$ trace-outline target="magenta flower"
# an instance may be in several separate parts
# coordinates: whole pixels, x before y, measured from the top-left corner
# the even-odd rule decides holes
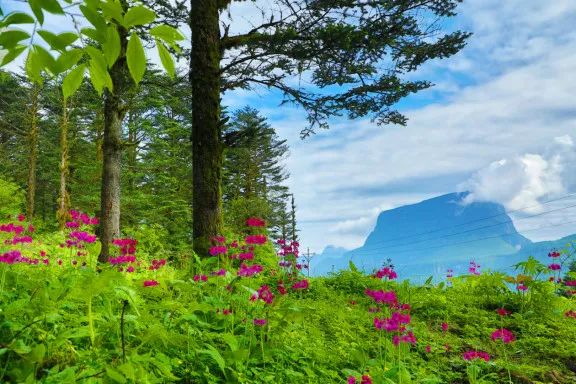
[[[561,265],[556,263],[555,263],[548,265],[548,268],[553,271],[556,271],[561,269]]]
[[[267,285],[263,285],[258,289],[257,293],[258,295],[258,299],[260,299],[266,303],[267,304],[272,304],[274,297],[274,296],[270,289]]]
[[[430,345],[426,345],[425,351],[427,352],[425,353],[431,353],[431,347]]]
[[[264,227],[266,224],[264,220],[258,218],[252,217],[248,219],[247,218],[246,224],[247,226],[252,227]]]
[[[361,383],[359,384],[372,384],[372,380],[370,376],[366,374],[361,376]]]
[[[267,321],[266,319],[254,319],[253,322],[254,325],[257,326],[262,326],[266,325]]]
[[[447,332],[449,327],[448,323],[447,322],[443,322],[441,325],[442,332]]]
[[[26,218],[23,214],[19,214],[17,218],[18,221],[21,222],[25,221],[26,219]]]
[[[383,304],[387,304],[391,306],[397,306],[397,297],[394,291],[386,291],[380,290],[376,291],[374,290],[366,289],[365,294],[373,298],[373,300],[377,303]]]
[[[554,250],[554,251],[549,252],[548,256],[552,258],[557,258],[561,256],[561,255],[558,251]]]
[[[499,308],[496,312],[499,314],[497,315],[503,316],[507,316],[511,314],[511,311],[509,311],[503,308]]]
[[[302,280],[293,284],[291,288],[295,290],[300,289],[307,289],[309,288],[309,284],[308,280],[304,279],[305,280]]]
[[[521,283],[517,285],[516,288],[519,291],[525,291],[529,288],[527,286],[522,283]]]
[[[564,313],[565,317],[568,317],[576,319],[576,311],[572,310],[570,310]]]
[[[263,266],[258,264],[250,266],[246,265],[247,264],[242,263],[240,268],[237,273],[238,276],[250,277],[256,274],[261,272],[263,270]]]
[[[563,283],[567,286],[572,287],[576,287],[576,280],[569,280],[571,281],[566,281]]]
[[[392,268],[388,267],[384,267],[376,272],[375,277],[380,279],[385,278],[390,279],[388,280],[393,280],[397,278],[397,274]]]
[[[463,355],[463,359],[467,361],[471,361],[477,359],[481,359],[487,362],[490,361],[490,356],[488,353],[481,351],[475,351],[471,350],[466,352]]]
[[[150,287],[159,285],[159,283],[155,280],[147,280],[143,282],[144,287]]]
[[[500,339],[506,344],[513,342],[516,339],[512,332],[504,328],[502,328],[495,331],[491,334],[491,337],[493,341]]]
[[[253,244],[260,245],[266,243],[267,239],[265,235],[250,235],[245,237],[245,242],[248,244]]]
[[[215,256],[221,254],[226,254],[227,252],[227,247],[222,245],[218,245],[210,248],[209,252],[211,256]]]
[[[356,378],[353,376],[349,376],[347,382],[347,384],[356,384]]]

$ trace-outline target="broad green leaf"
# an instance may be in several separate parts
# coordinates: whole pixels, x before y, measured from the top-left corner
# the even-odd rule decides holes
[[[42,65],[38,57],[38,55],[35,51],[31,49],[28,54],[25,65],[26,74],[31,81],[35,83],[41,84],[43,81],[41,74],[42,69]]]
[[[158,50],[159,55],[163,66],[170,77],[170,78],[174,78],[175,74],[175,65],[173,59],[168,50],[159,40],[156,40],[156,43]]]
[[[127,382],[127,381],[123,374],[114,368],[109,366],[107,366],[105,370],[108,377],[118,383],[122,384]]]
[[[101,16],[94,10],[86,6],[82,5],[79,8],[82,13],[86,18],[95,28],[100,34],[104,36],[105,31],[107,27],[105,19]]]
[[[30,353],[32,349],[28,346],[24,344],[24,342],[20,339],[19,339],[15,341],[15,342],[11,344],[10,349],[17,353],[18,354],[25,354]]]
[[[159,25],[154,27],[150,30],[150,34],[154,37],[162,40],[169,44],[172,44],[177,41],[183,40],[184,36],[176,29],[170,26],[166,25]]]
[[[107,31],[107,39],[102,45],[103,52],[107,62],[109,68],[113,66],[120,54],[121,48],[120,38],[116,27],[110,26]]]
[[[57,64],[59,72],[64,72],[70,69],[77,64],[84,54],[83,50],[76,48],[71,50],[63,52],[57,59]]]
[[[127,48],[127,64],[131,75],[135,83],[139,84],[143,77],[146,69],[146,58],[144,50],[140,39],[137,34],[133,33],[130,38]]]
[[[68,75],[64,78],[62,87],[63,93],[64,98],[66,99],[73,95],[77,91],[81,85],[84,78],[85,68],[86,70],[86,64],[81,64],[68,73]]]
[[[133,26],[142,25],[148,24],[153,22],[156,18],[156,14],[149,9],[143,6],[137,6],[129,9],[124,18],[124,22],[126,27],[128,28]]]
[[[90,62],[89,73],[90,71],[90,79],[95,88],[100,95],[103,93],[104,88],[107,88],[113,92],[112,81],[108,72],[105,67],[103,67],[100,65],[98,60],[91,59]]]
[[[25,13],[19,12],[9,14],[2,23],[2,25],[9,26],[7,25],[22,24],[32,24],[36,21],[31,16]]]
[[[27,47],[28,46],[18,45],[17,46],[8,51],[4,57],[3,56],[2,60],[0,64],[0,67],[5,65],[11,62],[19,56]]]
[[[42,25],[44,21],[44,16],[41,4],[42,4],[42,0],[29,0],[28,3],[31,9],[39,23]]]
[[[50,13],[55,14],[64,14],[64,12],[62,8],[57,0],[41,0],[40,3],[42,8]]]
[[[207,344],[207,349],[198,351],[198,353],[207,355],[212,358],[213,361],[217,363],[218,367],[220,368],[222,372],[225,372],[225,361],[223,357],[221,356],[220,352],[211,345]]]
[[[24,40],[29,38],[30,36],[27,32],[19,30],[7,30],[0,33],[0,46],[4,47],[4,48],[9,50],[17,46],[20,41]]]
[[[121,4],[116,0],[108,0],[101,3],[102,13],[108,20],[115,20],[122,25],[125,26],[124,19],[123,15],[124,11]]]
[[[53,50],[61,51],[65,50],[68,46],[75,42],[79,38],[75,33],[67,32],[57,35],[49,31],[43,30],[39,30],[38,33],[50,46]]]
[[[38,45],[33,45],[33,48],[37,55],[40,63],[44,70],[54,75],[58,74],[58,67],[55,58],[44,48]]]
[[[96,29],[92,28],[84,28],[80,30],[82,34],[95,41],[99,42],[103,44],[107,41],[106,40]]]
[[[37,344],[27,356],[27,360],[34,362],[41,363],[44,359],[46,352],[46,347],[42,344]]]

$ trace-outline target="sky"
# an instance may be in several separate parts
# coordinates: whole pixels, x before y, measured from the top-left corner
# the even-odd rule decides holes
[[[576,232],[576,224],[562,224],[574,220],[576,209],[576,195],[546,203],[576,192],[576,75],[576,31],[572,25],[576,17],[576,2],[572,0],[545,2],[538,0],[466,0],[458,7],[458,15],[448,27],[474,32],[468,44],[458,55],[428,63],[410,76],[433,81],[436,86],[404,100],[397,106],[409,119],[407,126],[378,126],[367,119],[350,121],[344,118],[330,120],[330,128],[304,140],[300,139],[300,130],[306,126],[305,113],[299,108],[279,106],[280,96],[263,89],[256,92],[239,91],[224,95],[223,102],[232,110],[249,105],[259,110],[290,146],[290,156],[285,160],[290,176],[288,184],[295,196],[301,244],[312,252],[320,252],[328,245],[352,248],[362,245],[381,211],[451,192],[470,190],[468,201],[495,201],[516,212],[511,215],[519,231],[532,240],[554,239]],[[240,29],[261,18],[248,1],[235,6],[235,24]],[[527,216],[548,211],[554,212],[536,217]],[[51,17],[46,22],[57,25],[56,18]]]

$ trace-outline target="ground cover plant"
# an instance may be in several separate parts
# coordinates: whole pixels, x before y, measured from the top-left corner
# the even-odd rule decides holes
[[[472,261],[468,275],[454,276],[449,271],[444,281],[415,286],[401,279],[390,264],[368,276],[350,265],[350,269],[325,277],[305,278],[306,264],[299,255],[298,242],[280,240],[274,245],[267,238],[264,220],[250,218],[246,223],[246,236],[238,240],[233,234],[213,238],[210,256],[185,265],[165,254],[150,253],[134,238],[115,239],[111,245],[115,251],[107,263],[97,263],[98,245],[93,230],[99,219],[73,210],[65,232],[39,234],[23,214],[1,225],[0,262],[0,382],[11,383],[353,383],[568,383],[576,381],[576,301],[573,297],[576,277],[572,271],[562,276],[573,255],[569,250],[551,251],[549,267],[531,259],[519,264],[516,277],[487,271]]]

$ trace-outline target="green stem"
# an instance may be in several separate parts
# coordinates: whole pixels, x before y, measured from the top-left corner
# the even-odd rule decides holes
[[[88,300],[88,311],[87,315],[88,319],[88,324],[89,334],[91,342],[91,345],[94,346],[95,339],[95,335],[93,322],[92,307],[92,296],[91,294]]]

